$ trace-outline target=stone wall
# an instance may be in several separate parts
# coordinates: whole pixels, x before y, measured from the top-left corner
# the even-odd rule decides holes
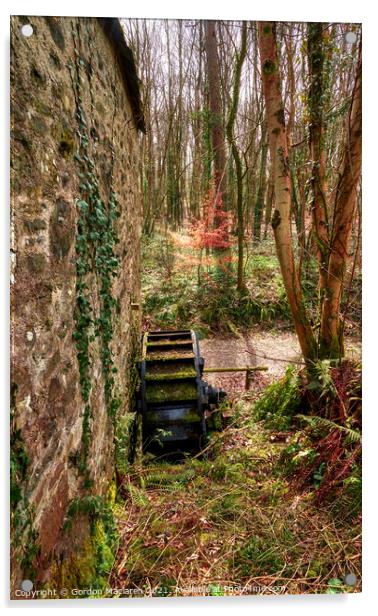
[[[40,584],[48,584],[63,562],[81,549],[89,529],[84,515],[75,521],[71,534],[62,527],[71,503],[93,496],[105,499],[114,473],[114,432],[131,409],[133,365],[139,338],[139,301],[139,245],[141,221],[141,202],[138,183],[138,135],[135,93],[136,75],[129,74],[134,86],[134,101],[130,97],[118,52],[100,21],[94,18],[11,17],[11,186],[12,264],[11,297],[12,354],[11,361],[12,412],[11,416],[12,588],[17,589],[25,576]],[[21,33],[22,24],[32,24],[34,34],[26,39]]]

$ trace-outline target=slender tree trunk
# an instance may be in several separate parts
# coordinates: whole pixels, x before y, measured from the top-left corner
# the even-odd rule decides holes
[[[305,309],[302,299],[301,288],[295,263],[292,242],[290,213],[291,215],[291,193],[290,176],[288,164],[288,153],[278,60],[274,22],[259,22],[258,26],[262,81],[265,101],[268,136],[271,155],[274,163],[275,208],[272,219],[272,224],[281,271],[299,342],[305,360],[309,362],[316,359],[317,350],[316,343]]]
[[[209,128],[210,132],[213,157],[213,175],[217,194],[220,194],[222,203],[223,210],[229,210],[230,206],[227,189],[227,177],[225,147],[225,136],[223,122],[223,113],[221,92],[220,69],[217,47],[216,26],[216,21],[205,21],[205,45],[208,89],[209,103]],[[229,248],[216,249],[219,273],[223,272],[230,273],[230,252]],[[220,227],[223,221],[215,211],[214,222],[215,228]]]
[[[261,225],[263,214],[266,191],[266,174],[267,158],[268,146],[267,139],[266,122],[264,122],[262,131],[261,144],[261,152],[260,167],[259,180],[256,201],[254,211],[253,238],[255,244],[261,241]]]
[[[274,184],[273,169],[274,165],[271,161],[270,166],[268,184],[267,189],[267,193],[265,214],[264,239],[268,238],[267,237],[268,227],[271,223],[271,218],[273,206],[274,198]]]
[[[349,256],[349,247],[354,214],[358,199],[358,184],[360,180],[361,168],[362,124],[362,73],[361,52],[360,48],[354,88],[348,122],[347,141],[345,148],[342,169],[336,191],[330,254],[321,321],[320,352],[322,357],[337,358],[342,357],[344,353],[343,332],[343,322],[340,318],[340,304],[345,281],[345,271]]]
[[[247,50],[247,22],[244,21],[242,26],[241,43],[240,51],[237,55],[236,62],[234,83],[231,106],[226,129],[228,141],[230,145],[235,165],[237,190],[237,224],[238,246],[237,290],[241,291],[244,287],[244,227],[243,204],[243,180],[242,163],[238,148],[235,142],[234,127],[238,106],[240,90],[241,74]]]
[[[324,117],[326,77],[325,72],[325,23],[308,23],[308,61],[310,77],[309,100],[310,125],[309,134],[309,141],[312,164],[311,184],[312,194],[311,208],[313,223],[315,245],[319,267],[319,289],[320,311],[323,303],[327,277],[327,268],[329,256],[329,247],[328,216],[326,196],[325,167],[325,142]]]

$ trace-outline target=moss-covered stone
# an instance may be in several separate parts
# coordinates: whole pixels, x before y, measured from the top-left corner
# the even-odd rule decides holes
[[[94,589],[99,591],[95,596],[105,596],[105,591],[107,586],[108,576],[111,570],[117,548],[118,536],[114,519],[113,510],[116,492],[115,483],[110,483],[106,499],[99,496],[88,496],[71,502],[64,527],[66,533],[75,533],[73,526],[76,520],[89,518],[90,532],[81,544],[80,548],[68,558],[61,563],[55,563],[51,570],[51,576],[43,589],[53,588],[58,589],[58,594],[63,587],[67,592],[63,598],[78,598],[75,589]]]
[[[25,446],[33,468],[39,468],[28,485],[29,477],[22,477],[20,489],[27,484],[29,501],[35,506],[35,529],[40,537],[41,553],[36,560],[35,580],[48,580],[57,558],[55,588],[85,585],[99,577],[93,564],[96,547],[101,546],[103,569],[107,569],[110,555],[104,544],[103,522],[96,521],[94,534],[87,542],[88,523],[76,524],[73,534],[60,532],[61,524],[57,509],[64,517],[67,499],[101,495],[114,470],[115,414],[122,415],[132,409],[133,394],[130,367],[134,350],[139,343],[140,316],[131,312],[130,297],[139,302],[139,242],[142,213],[141,199],[135,179],[138,162],[137,133],[123,75],[114,63],[114,48],[97,19],[13,16],[11,31],[12,110],[11,171],[15,261],[13,271],[16,284],[12,309],[14,329],[19,333],[13,349],[13,380],[18,385],[16,425],[26,425],[24,409],[28,410]],[[82,160],[86,140],[88,144],[86,160],[86,187],[93,193],[93,173],[98,180],[98,194],[107,206],[110,195],[120,194],[120,217],[113,207],[109,214],[120,241],[115,251],[128,266],[119,271],[118,280],[101,278],[92,274],[95,257],[103,258],[113,237],[105,226],[91,238],[89,270],[77,286],[75,236],[81,235],[77,199],[84,194],[82,171],[73,155],[79,147]],[[80,392],[80,376],[74,339],[76,294],[84,300],[88,297],[94,309],[90,317],[100,319],[88,327],[93,361],[88,370],[88,378],[94,385],[91,401],[93,416],[87,415]],[[90,485],[78,470],[82,460],[78,453],[82,430],[82,417],[91,422],[86,463]],[[16,551],[12,556],[12,590],[18,588],[27,573]],[[108,405],[113,415],[103,413],[105,371],[107,376],[107,397],[111,402],[122,397],[122,406]],[[90,49],[95,40],[94,52],[102,58],[103,72],[99,80]],[[23,38],[20,29],[23,23],[30,23],[35,31],[29,42]],[[79,131],[76,113],[80,107],[88,128]],[[50,384],[63,377],[66,388],[50,389]],[[92,338],[95,328],[105,342],[101,346]],[[114,311],[114,332],[109,329],[109,313]],[[19,498],[19,487],[13,484],[13,500]],[[92,230],[96,204],[93,199],[91,204]],[[73,66],[82,57],[88,62],[85,66]],[[125,431],[122,443],[126,451],[128,435]],[[101,116],[94,117],[96,106],[102,110]],[[123,102],[114,110],[114,99]],[[114,310],[113,300],[118,302],[118,313]],[[114,382],[114,397],[108,394]],[[64,496],[58,498],[56,485]],[[124,155],[125,142],[130,155]],[[107,232],[110,240],[102,241]],[[13,544],[19,537],[13,533]],[[93,246],[97,242],[96,256]],[[29,538],[27,544],[34,549]]]
[[[59,594],[61,589],[66,589],[67,593],[63,598],[77,598],[77,595],[72,592],[75,589],[89,588],[93,580],[96,579],[96,565],[95,555],[96,551],[93,541],[91,537],[87,537],[87,539],[83,542],[81,550],[76,554],[65,560],[61,563],[55,562],[51,569],[51,573],[49,581],[44,586],[44,590],[53,589],[57,589]]]

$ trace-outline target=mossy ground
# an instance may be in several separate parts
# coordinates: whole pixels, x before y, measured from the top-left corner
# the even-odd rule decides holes
[[[144,595],[251,594],[260,588],[266,594],[291,593],[357,592],[360,588],[360,558],[361,538],[359,516],[344,522],[341,502],[339,515],[335,515],[335,505],[315,505],[314,490],[304,491],[294,487],[281,463],[282,453],[293,436],[289,430],[283,433],[268,429],[263,421],[253,421],[251,414],[251,394],[246,394],[233,410],[233,422],[224,431],[213,436],[205,457],[189,458],[178,464],[145,458],[144,463],[131,468],[123,487],[125,501],[117,506],[116,515],[121,536],[120,545],[110,578],[113,586],[143,589]],[[355,573],[358,585],[349,588],[342,582],[346,573]]]

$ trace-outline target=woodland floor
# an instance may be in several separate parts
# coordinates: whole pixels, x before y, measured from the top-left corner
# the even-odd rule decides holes
[[[250,391],[245,392],[245,375],[207,375],[208,379],[227,389],[232,416],[231,423],[221,432],[214,434],[205,457],[190,457],[178,464],[146,459],[131,468],[124,487],[125,503],[116,507],[121,540],[119,550],[111,576],[112,586],[120,585],[143,590],[144,596],[326,593],[357,592],[361,590],[361,532],[359,516],[346,520],[344,511],[335,503],[320,506],[314,503],[314,491],[300,489],[286,473],[281,453],[296,436],[294,432],[269,430],[262,422],[255,421],[251,412],[254,402],[269,383],[283,375],[287,360],[299,361],[295,335],[287,332],[261,331],[257,328],[247,336],[209,338],[200,342],[207,366],[262,364],[270,366],[268,372],[256,373]],[[352,587],[344,584],[343,579],[348,572],[356,574],[357,584]],[[360,353],[359,341],[349,341],[348,346],[354,357]]]

